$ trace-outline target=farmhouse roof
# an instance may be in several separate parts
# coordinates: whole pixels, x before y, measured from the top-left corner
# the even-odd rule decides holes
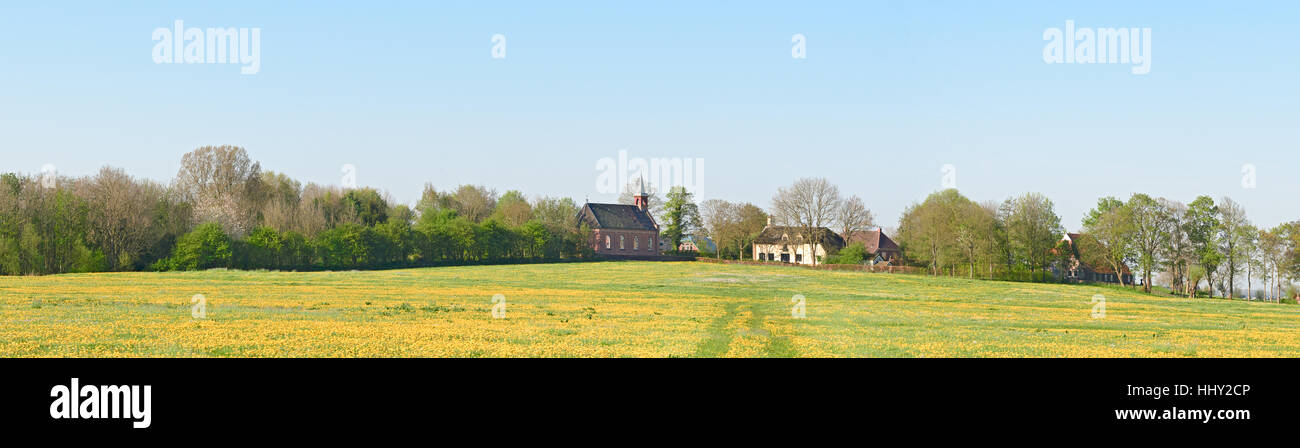
[[[1094,272],[1100,274],[1115,274],[1114,269],[1109,266],[1104,264],[1095,266],[1084,263],[1080,259],[1080,263],[1084,265],[1089,269]],[[1132,273],[1127,264],[1120,264],[1124,275],[1131,275]]]
[[[797,227],[785,226],[767,226],[759,235],[755,240],[755,243],[762,244],[779,244],[786,241],[787,237],[792,244],[804,244],[799,241],[801,229]],[[841,248],[845,246],[844,240],[837,234],[833,231],[825,227],[819,227],[814,230],[814,238],[822,245],[825,250],[829,251]]]
[[[1081,265],[1096,273],[1103,274],[1115,274],[1115,270],[1110,266],[1105,264],[1093,265],[1085,262],[1083,257],[1079,256],[1080,249],[1076,243],[1085,235],[1081,233],[1067,233],[1062,240],[1069,242],[1075,253],[1075,257]],[[1126,263],[1121,263],[1121,268],[1122,274],[1127,275],[1133,274]]]
[[[871,254],[895,252],[900,252],[899,246],[881,230],[878,229],[870,231],[855,232],[846,243],[849,244],[860,242],[864,245],[867,252]]]
[[[592,229],[646,230],[657,231],[658,227],[652,216],[635,205],[619,204],[587,203],[579,213],[579,220],[587,223]]]

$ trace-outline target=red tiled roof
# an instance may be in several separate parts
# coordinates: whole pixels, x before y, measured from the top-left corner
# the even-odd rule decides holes
[[[875,254],[882,252],[890,253],[891,252],[900,252],[899,246],[880,230],[879,229],[870,231],[856,232],[848,239],[848,244],[859,242],[864,245],[868,253]]]

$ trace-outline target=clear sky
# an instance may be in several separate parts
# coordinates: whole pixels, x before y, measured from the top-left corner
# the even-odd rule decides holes
[[[597,161],[626,149],[631,157],[704,159],[703,199],[720,198],[768,206],[777,188],[805,176],[827,177],[846,194],[860,194],[883,226],[894,226],[905,206],[940,188],[944,164],[955,166],[957,187],[973,200],[999,200],[1031,190],[1048,195],[1071,231],[1099,196],[1142,192],[1188,202],[1201,193],[1238,199],[1258,225],[1300,219],[1300,129],[1297,110],[1300,105],[1300,2],[1041,2],[901,1],[873,2],[414,2],[49,2],[4,2],[0,14],[0,171],[38,172],[47,163],[67,175],[86,175],[108,164],[163,182],[172,179],[183,154],[201,145],[240,144],[265,167],[301,180],[338,184],[342,164],[354,164],[358,183],[386,190],[403,203],[416,200],[425,181],[444,189],[468,182],[537,195],[614,200],[596,190]],[[154,64],[152,32],[179,19],[188,27],[260,27],[260,73],[242,76],[236,64]],[[1135,76],[1125,64],[1045,64],[1043,31],[1064,28],[1067,19],[1084,28],[1151,28],[1151,73]],[[806,36],[806,59],[792,58],[792,34]],[[506,58],[492,59],[493,34],[506,35]],[[1242,166],[1255,165],[1257,188],[1242,188]]]

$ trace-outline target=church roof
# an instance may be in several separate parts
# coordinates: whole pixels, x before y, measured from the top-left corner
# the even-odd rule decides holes
[[[653,218],[646,212],[634,205],[620,204],[586,203],[579,213],[579,220],[586,223],[593,229],[649,230],[657,231],[658,227]]]

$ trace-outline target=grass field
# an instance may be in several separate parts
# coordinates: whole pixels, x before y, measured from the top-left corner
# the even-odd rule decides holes
[[[1149,296],[1114,287],[1012,283],[902,275],[817,271],[787,267],[725,265],[702,263],[605,262],[593,263],[455,267],[387,271],[298,273],[218,271],[183,273],[120,273],[0,278],[0,356],[147,357],[231,356],[242,357],[839,357],[1243,357],[1292,357],[1300,355],[1300,310],[1298,306],[1209,299],[1185,299]],[[191,299],[197,293],[206,297],[206,319],[193,318]],[[806,297],[806,319],[791,317],[792,295]],[[506,296],[506,318],[492,318],[492,295]],[[1095,293],[1106,297],[1105,317],[1093,318]]]

